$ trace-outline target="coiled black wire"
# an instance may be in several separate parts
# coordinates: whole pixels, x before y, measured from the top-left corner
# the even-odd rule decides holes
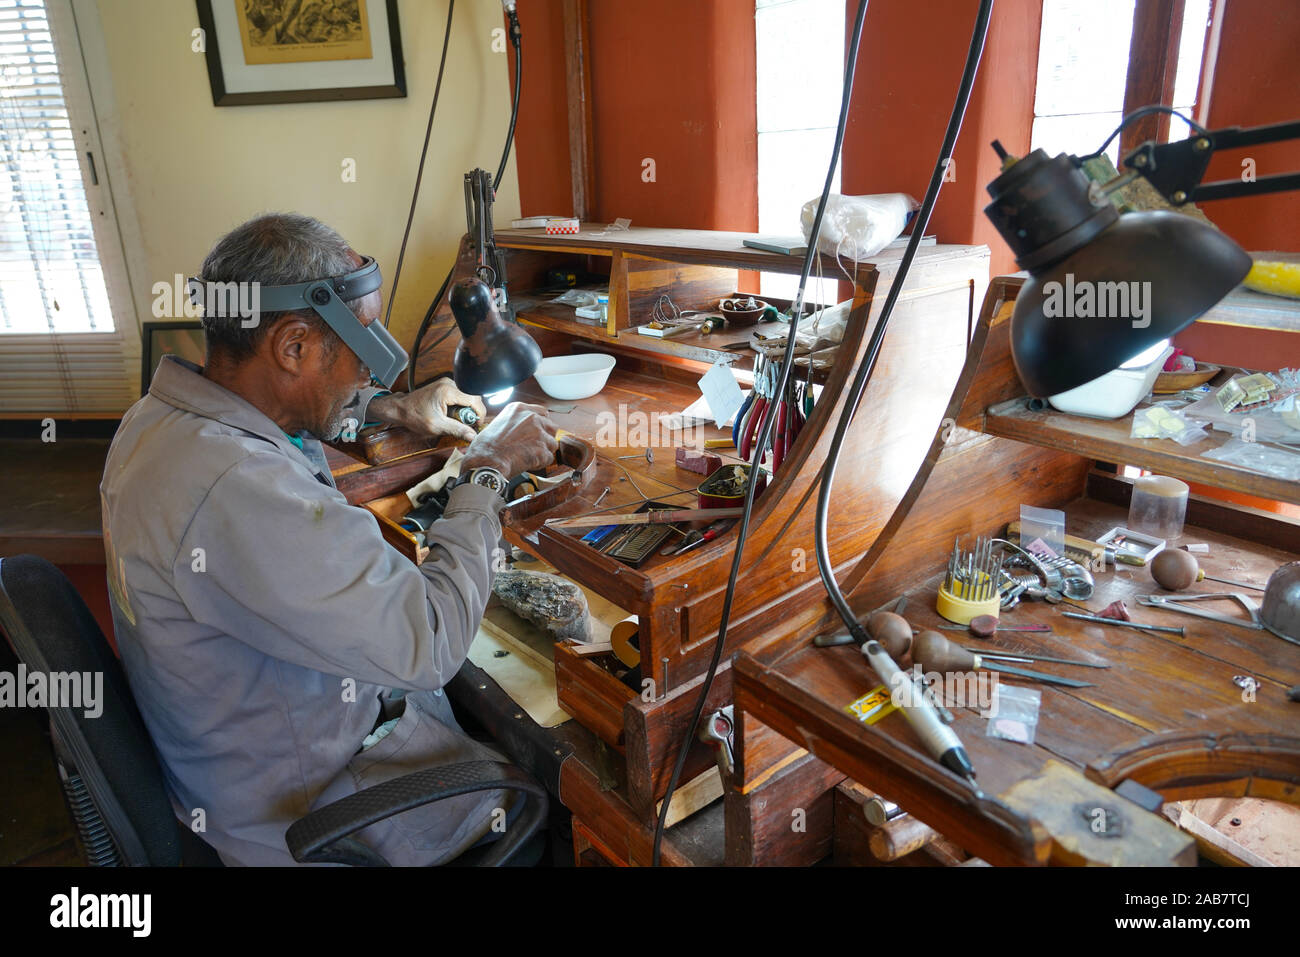
[[[784,395],[792,369],[797,327],[803,311],[804,293],[814,258],[819,255],[817,248],[824,212],[833,183],[845,132],[862,30],[868,3],[864,0],[858,10],[848,51],[840,112],[830,163],[812,227],[801,271],[799,287],[791,310],[789,334],[774,395]],[[697,728],[722,655],[757,486],[752,477],[747,485],[743,514],[738,523],[738,535],[731,569],[728,579],[714,651],[693,715],[679,748],[667,791],[662,802],[654,838],[652,865],[658,867],[669,805],[684,766],[684,762]],[[774,405],[763,420],[751,464],[751,477],[757,475],[776,418]]]

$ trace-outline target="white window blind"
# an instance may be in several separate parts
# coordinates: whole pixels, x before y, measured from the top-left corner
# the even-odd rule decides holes
[[[114,413],[123,411],[138,395],[138,329],[126,295],[118,297],[126,306],[115,322],[109,287],[125,287],[120,244],[94,125],[94,116],[72,8],[66,0],[0,0],[0,414]]]

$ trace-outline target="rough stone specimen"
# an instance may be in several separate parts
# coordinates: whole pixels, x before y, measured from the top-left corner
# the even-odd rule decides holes
[[[524,619],[552,633],[556,639],[571,639],[584,642],[589,641],[589,616],[587,600],[581,589],[575,584],[552,574],[520,570],[508,570],[497,573],[493,587],[494,594],[503,605]]]

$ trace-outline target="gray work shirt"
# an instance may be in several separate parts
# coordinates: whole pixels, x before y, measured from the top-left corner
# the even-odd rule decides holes
[[[489,489],[465,485],[452,491],[444,517],[429,532],[430,557],[418,568],[383,540],[373,514],[348,504],[329,474],[319,442],[304,434],[300,451],[272,420],[244,399],[202,376],[200,368],[167,356],[144,397],[124,415],[108,455],[101,491],[108,574],[117,642],[135,699],[160,756],[177,814],[215,848],[227,864],[292,865],[283,835],[290,824],[313,808],[402,773],[457,761],[500,758],[458,729],[440,689],[462,666],[490,594],[502,499]],[[454,856],[486,834],[508,804],[498,791],[437,802],[369,827],[358,836],[395,864],[429,864]],[[389,689],[409,689],[405,710],[393,731],[363,752],[361,743],[376,726]]]

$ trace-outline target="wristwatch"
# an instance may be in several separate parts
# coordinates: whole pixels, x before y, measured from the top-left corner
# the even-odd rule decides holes
[[[503,498],[509,483],[505,476],[495,468],[487,467],[479,467],[461,475],[453,488],[468,484],[472,484],[491,489]]]

